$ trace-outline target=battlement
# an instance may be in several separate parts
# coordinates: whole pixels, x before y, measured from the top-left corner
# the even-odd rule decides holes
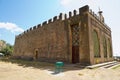
[[[61,13],[57,16],[55,16],[47,21],[45,21],[41,24],[39,24],[36,26],[32,27],[29,29],[25,31],[21,34],[16,37],[18,37],[23,35],[26,34],[31,31],[39,28],[44,27],[44,26],[57,21],[63,21],[71,18],[75,16],[84,14],[85,13],[89,13],[103,24],[106,26],[107,26],[104,22],[103,23],[98,15],[97,17],[97,13],[96,15],[90,8],[89,10],[89,6],[88,5],[84,6],[78,9],[80,10],[76,11],[78,10],[74,10],[71,12],[70,10],[68,14],[65,14]],[[106,28],[111,29],[109,27]]]
[[[110,30],[110,26],[109,28],[104,22],[104,20],[101,20],[100,16],[99,16],[92,11],[92,8],[91,10],[90,8],[89,13],[94,17],[105,26],[107,27],[105,28]]]
[[[94,17],[100,21],[100,17],[96,14],[90,9],[89,12],[90,14],[94,16]]]

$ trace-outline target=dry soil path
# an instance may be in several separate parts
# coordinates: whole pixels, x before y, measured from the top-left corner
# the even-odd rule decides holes
[[[112,69],[106,69],[102,68],[94,69],[90,70],[92,69],[82,69],[78,70],[80,69],[67,70],[67,69],[63,72],[59,74],[52,74],[54,73],[54,69],[53,67],[45,66],[49,68],[44,69],[40,68],[29,67],[25,67],[22,65],[21,67],[21,65],[9,62],[4,62],[0,61],[0,80],[120,80],[120,68],[114,70]]]

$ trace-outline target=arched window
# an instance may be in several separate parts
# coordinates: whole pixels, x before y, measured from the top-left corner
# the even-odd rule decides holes
[[[107,42],[105,37],[103,37],[103,46],[104,56],[106,59],[107,55]]]
[[[110,40],[108,40],[108,45],[109,53],[109,57],[112,57],[112,50]]]
[[[94,49],[94,57],[100,57],[100,46],[99,41],[98,34],[94,29],[93,33],[93,37]]]

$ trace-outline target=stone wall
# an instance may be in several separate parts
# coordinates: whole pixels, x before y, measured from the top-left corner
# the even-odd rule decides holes
[[[21,34],[17,35],[15,41],[14,52],[13,56],[16,57],[26,59],[30,59],[28,58],[34,59],[41,60],[58,61],[73,62],[73,56],[74,56],[72,52],[73,51],[72,47],[74,46],[72,43],[74,39],[72,39],[73,37],[72,27],[76,27],[77,26],[79,30],[76,30],[78,35],[78,41],[77,39],[79,46],[78,44],[79,52],[78,50],[79,57],[77,58],[79,58],[77,62],[88,64],[94,64],[98,63],[112,60],[112,57],[109,57],[110,53],[110,48],[108,49],[107,47],[107,53],[108,57],[106,58],[103,57],[103,43],[102,39],[103,35],[104,35],[111,45],[111,55],[112,53],[112,45],[111,34],[111,30],[96,14],[89,9],[89,5],[88,7],[87,5],[79,9],[79,11],[75,10],[73,12],[69,12],[69,15],[60,13],[59,16],[52,17],[54,18],[49,20],[42,23],[43,24],[38,24],[38,25],[31,28]],[[100,47],[100,57],[98,58],[94,57],[94,44],[93,40],[92,33],[95,29],[96,30],[98,34],[99,41]],[[107,44],[108,46],[108,41]],[[76,33],[75,31],[74,33]]]
[[[34,57],[35,50],[38,50],[38,57],[41,58],[47,58],[52,59],[63,60],[67,61],[66,55],[67,53],[67,46],[68,48],[67,43],[68,45],[67,40],[67,35],[66,31],[64,27],[64,22],[61,20],[55,20],[55,21],[48,23],[50,24],[44,23],[43,22],[42,26],[39,25],[35,27],[34,28],[29,30],[26,32],[24,32],[24,35],[17,37],[15,43],[15,55],[18,56],[18,55],[24,57],[28,57],[26,56],[33,57]]]
[[[95,14],[92,10],[90,10],[88,15],[90,16],[88,18],[89,22],[88,20],[89,26],[88,24],[89,28],[89,38],[90,42],[89,40],[91,46],[90,47],[90,60],[91,64],[95,64],[104,62],[113,60],[113,55],[111,57],[110,54],[113,54],[112,50],[112,42],[111,31],[110,27],[107,26],[104,22],[100,20],[100,17]],[[100,56],[98,57],[94,57],[94,53],[95,55],[94,50],[94,42],[93,35],[93,31],[96,31],[98,36],[99,48],[100,46],[99,50]],[[106,39],[106,43],[107,53],[106,52],[107,56],[108,57],[104,57],[105,53],[104,55],[104,47],[103,46],[105,45],[103,41],[104,37]],[[108,49],[109,44],[108,43],[110,40],[111,50]]]

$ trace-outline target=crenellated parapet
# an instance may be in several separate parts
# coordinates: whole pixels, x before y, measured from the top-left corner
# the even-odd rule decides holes
[[[46,25],[47,23],[47,21],[44,21],[42,24],[42,26]]]
[[[109,28],[104,22],[104,17],[101,18],[101,16],[96,14],[90,9],[89,12],[93,17],[104,25],[106,26],[106,28],[110,30],[110,26]]]
[[[77,10],[74,10],[73,12],[76,17],[77,14]]]
[[[36,29],[37,27],[38,26],[34,26],[33,29]]]
[[[57,16],[55,16],[47,21],[45,21],[41,24],[39,24],[28,29],[22,33],[17,36],[17,37],[21,37],[22,35],[27,34],[30,32],[39,28],[44,28],[45,25],[48,25],[57,21],[61,21],[66,20],[75,16],[80,14],[77,14],[77,10],[73,10],[73,12],[70,11],[68,14],[65,14],[61,13]],[[79,10],[79,12],[80,12],[80,11]]]
[[[48,23],[51,23],[52,21],[52,19],[50,19],[49,18]]]
[[[38,24],[36,28],[42,27],[41,26],[41,24]]]
[[[93,18],[94,17],[100,21],[100,17],[96,14],[90,9],[89,12],[92,16],[93,14]]]
[[[88,13],[90,14],[102,23],[105,24],[104,21],[101,20],[100,16],[99,16],[96,14],[90,9],[89,10],[89,6],[87,5],[83,7],[82,7],[77,10],[73,10],[72,13],[70,10],[68,14],[65,14],[61,13],[57,16],[55,16],[47,21],[45,21],[41,24],[39,24],[30,28],[22,33],[23,34],[20,34],[16,37],[21,37],[21,36],[30,32],[31,31],[35,30],[39,28],[44,28],[45,25],[48,25],[57,21],[62,21],[67,20],[78,15],[84,15],[84,13],[85,13],[89,14]],[[109,26],[108,28],[110,29]],[[107,28],[107,25],[106,26]]]

